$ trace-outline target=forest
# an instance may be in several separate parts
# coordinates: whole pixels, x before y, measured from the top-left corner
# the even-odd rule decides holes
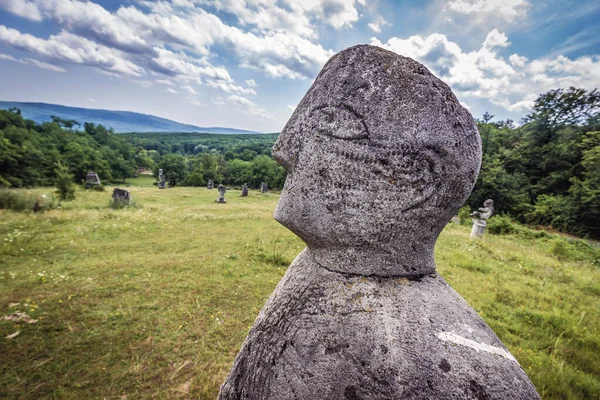
[[[539,96],[530,112],[517,124],[510,120],[495,121],[493,115],[486,113],[476,121],[482,140],[483,160],[479,178],[467,203],[471,209],[480,207],[487,198],[493,198],[497,212],[525,224],[549,227],[567,233],[600,239],[600,126],[600,91],[572,88],[552,90]],[[286,172],[270,157],[270,150],[278,134],[252,135],[227,135],[196,133],[165,134],[155,133],[116,134],[105,126],[54,117],[52,121],[40,124],[23,118],[17,108],[0,112],[0,187],[28,187],[53,185],[57,176],[58,165],[66,165],[77,183],[82,183],[88,170],[94,170],[104,182],[122,182],[142,171],[156,171],[162,167],[171,186],[204,186],[209,179],[229,185],[248,183],[251,188],[258,188],[263,180],[272,188],[282,188]]]

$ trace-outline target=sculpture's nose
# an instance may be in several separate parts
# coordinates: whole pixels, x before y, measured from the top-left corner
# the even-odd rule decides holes
[[[287,172],[291,172],[294,168],[297,160],[297,157],[291,146],[286,139],[285,130],[280,134],[272,149],[272,156]]]

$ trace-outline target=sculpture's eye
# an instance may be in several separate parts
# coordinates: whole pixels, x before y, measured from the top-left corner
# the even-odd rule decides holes
[[[310,119],[316,131],[338,139],[355,140],[364,139],[368,138],[368,132],[363,117],[361,116],[350,107],[345,105],[335,106],[324,105],[315,108],[311,113]]]

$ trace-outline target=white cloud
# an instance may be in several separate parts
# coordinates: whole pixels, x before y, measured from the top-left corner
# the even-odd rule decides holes
[[[477,20],[502,20],[506,22],[512,23],[526,15],[530,5],[528,1],[524,0],[450,0],[444,8],[444,11],[448,11],[469,16]]]
[[[244,113],[258,117],[262,119],[269,119],[274,120],[274,117],[263,108],[258,106],[254,103],[246,98],[238,95],[232,95],[227,98],[227,102],[231,104],[238,105]]]
[[[210,87],[215,88],[231,93],[238,93],[245,94],[256,95],[256,92],[252,89],[248,88],[244,88],[221,80],[207,80],[206,85]]]
[[[497,29],[490,31],[484,40],[483,47],[489,50],[491,50],[497,47],[508,47],[510,44],[507,37],[504,33],[500,33]]]
[[[38,22],[43,20],[42,15],[35,1],[23,0],[0,0],[0,8],[5,10],[16,15],[29,20]]]
[[[37,60],[29,58],[22,59],[18,59],[10,55],[6,54],[0,53],[0,59],[2,59],[17,62],[23,64],[27,64],[36,66],[40,68],[56,72],[61,72],[63,73],[67,71],[64,68],[47,63]]]
[[[86,101],[93,104],[97,103],[97,100],[93,98],[87,98]]]
[[[186,91],[191,94],[196,94],[196,92],[191,86],[187,85],[186,86],[182,86],[182,89]]]
[[[85,49],[86,57],[77,56],[81,49],[73,49],[71,56],[65,56],[66,51],[61,51],[60,61],[67,58],[70,62],[88,64],[81,58],[94,58],[95,51],[87,52],[93,44],[105,59],[111,53],[113,66],[103,64],[100,68],[105,72],[123,75],[141,75],[149,70],[169,76],[197,80],[201,77],[223,80],[232,85],[233,81],[224,67],[212,66],[213,46],[220,46],[235,56],[242,67],[258,70],[273,78],[303,79],[314,76],[333,53],[312,40],[318,38],[316,24],[328,24],[336,28],[349,26],[359,18],[355,0],[308,0],[301,2],[289,0],[218,0],[178,0],[153,2],[142,0],[135,5],[121,6],[114,13],[93,2],[77,0],[26,0],[26,6],[39,11],[40,18],[50,19],[64,29],[61,35],[76,38]],[[35,49],[3,37],[3,42],[38,55],[43,55],[45,48],[54,45],[51,39],[37,38],[14,30],[20,36],[38,42]],[[200,6],[225,10],[236,15],[241,22],[242,28],[224,23],[219,17],[204,10]],[[0,7],[15,14],[20,12],[19,0],[0,0]],[[95,65],[96,61],[89,61],[89,65]]]
[[[380,16],[377,16],[372,22],[368,23],[368,27],[372,30],[377,33],[380,33],[383,27],[391,24],[387,23],[384,18]]]
[[[248,79],[250,80],[245,80],[246,85],[249,87],[255,87],[257,86],[256,82],[252,79]]]
[[[503,33],[494,30],[489,33],[480,49],[465,53],[456,43],[449,41],[445,35],[435,33],[425,37],[412,36],[407,39],[393,37],[385,44],[373,37],[372,43],[394,51],[399,54],[413,58],[421,62],[452,87],[460,99],[465,97],[485,99],[512,112],[523,112],[529,109],[538,95],[559,87],[575,86],[590,89],[600,86],[600,56],[585,56],[574,60],[561,56],[551,59],[543,58],[530,61],[525,57],[515,54],[511,55],[508,61],[497,52],[497,48],[507,47],[511,44]]]
[[[134,76],[140,76],[143,72],[142,68],[127,60],[121,52],[95,43],[64,31],[47,39],[42,39],[29,34],[24,34],[16,30],[0,25],[0,41],[19,49],[43,57],[54,60],[86,65],[97,68],[106,72]]]
[[[40,68],[56,72],[67,72],[64,68],[47,63],[34,59],[28,58],[23,59],[23,61],[30,64],[34,65]]]
[[[178,92],[175,90],[171,88],[168,88],[166,91],[169,93],[173,94],[177,94]]]
[[[156,80],[156,82],[162,84],[170,86],[174,85],[173,84],[170,80],[166,79],[158,79],[160,80]]]

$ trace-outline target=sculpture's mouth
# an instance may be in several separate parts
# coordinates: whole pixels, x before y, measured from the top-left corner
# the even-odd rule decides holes
[[[433,148],[425,148],[417,149],[406,143],[390,146],[377,143],[369,139],[358,140],[351,143],[344,139],[329,137],[318,137],[318,147],[325,150],[314,154],[305,154],[307,166],[301,165],[289,172],[282,195],[299,197],[293,204],[304,201],[314,201],[322,203],[330,211],[339,211],[345,209],[361,209],[367,206],[376,211],[392,208],[399,212],[414,208],[426,202],[438,191],[443,180],[444,170],[439,152]]]

